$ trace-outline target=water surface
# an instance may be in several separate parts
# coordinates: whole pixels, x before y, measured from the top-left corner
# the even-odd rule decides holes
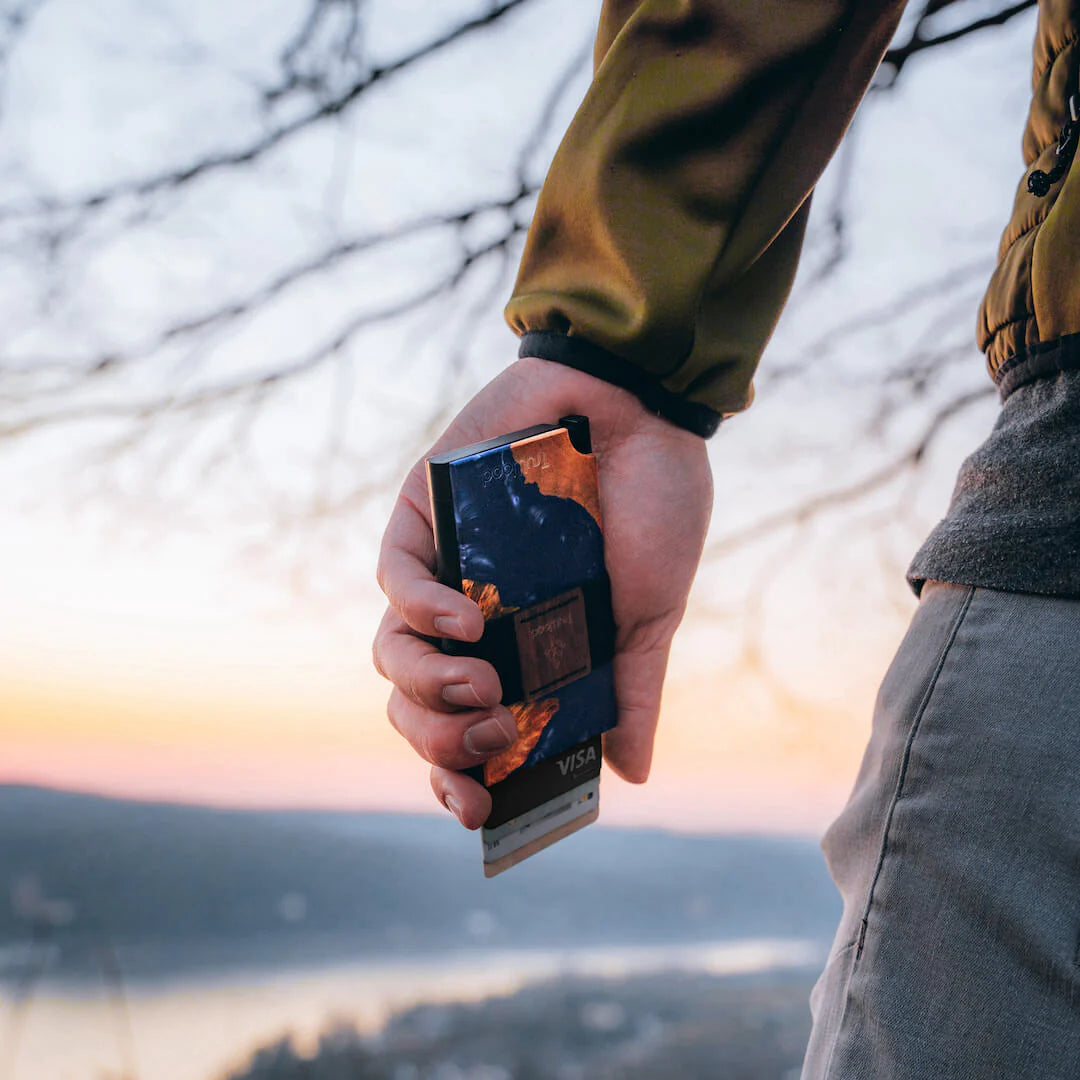
[[[818,943],[797,939],[757,939],[668,946],[593,947],[564,951],[540,950],[472,951],[350,961],[308,968],[228,970],[212,974],[137,981],[126,986],[123,1001],[108,993],[103,983],[45,981],[25,1008],[14,1009],[13,984],[0,981],[0,1080],[97,1080],[125,1076],[135,1066],[139,1080],[211,1080],[244,1063],[255,1048],[289,1032],[301,1048],[312,1050],[319,1033],[333,1022],[344,1022],[368,1031],[377,1029],[391,1012],[417,1003],[470,1000],[514,992],[532,981],[567,976],[622,978],[668,970],[737,974],[821,964],[824,952]]]

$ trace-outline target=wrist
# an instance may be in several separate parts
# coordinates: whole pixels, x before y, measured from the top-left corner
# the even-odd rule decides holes
[[[695,449],[704,449],[705,441],[702,437],[676,424],[664,416],[650,409],[632,392],[597,376],[538,357],[525,356],[514,362],[500,377],[512,383],[520,400],[529,402],[531,415],[549,417],[576,414],[588,415],[594,432],[602,432],[601,442],[616,442],[645,435],[674,443],[684,442]]]
[[[689,400],[665,387],[659,377],[615,355],[586,339],[552,331],[528,331],[521,336],[519,357],[544,360],[584,373],[627,391],[640,401],[644,409],[663,417],[675,425],[704,438],[711,437],[721,421],[722,416],[707,405]]]

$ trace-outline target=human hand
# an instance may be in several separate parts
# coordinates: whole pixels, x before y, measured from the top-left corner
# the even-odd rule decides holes
[[[426,456],[571,414],[586,414],[598,463],[600,505],[616,632],[614,670],[618,725],[604,736],[604,757],[619,776],[638,784],[648,777],[668,655],[700,557],[711,511],[712,481],[704,440],[647,411],[630,392],[560,364],[528,357],[516,362],[481,390],[461,411]],[[458,770],[477,765],[512,744],[518,732],[509,710],[500,704],[501,688],[495,669],[480,659],[443,654],[429,639],[437,636],[475,642],[483,633],[483,616],[475,602],[435,580],[435,552],[424,461],[413,467],[403,484],[383,538],[377,576],[389,603],[372,648],[376,669],[394,684],[388,706],[389,721],[432,766],[431,781],[436,796],[469,829],[479,828],[490,813],[491,797],[483,786]]]

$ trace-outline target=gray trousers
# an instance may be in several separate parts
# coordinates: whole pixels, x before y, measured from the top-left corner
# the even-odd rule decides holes
[[[1080,1078],[1080,601],[928,583],[916,615],[880,690],[869,744],[851,799],[822,842],[829,868],[844,900],[843,917],[827,964],[810,998],[814,1023],[802,1080],[1030,1080]]]

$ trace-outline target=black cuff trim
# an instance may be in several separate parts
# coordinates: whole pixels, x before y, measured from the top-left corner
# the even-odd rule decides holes
[[[1041,378],[1053,376],[1062,371],[1080,368],[1080,334],[1072,334],[1046,342],[1037,343],[1008,358],[998,369],[995,378],[1002,400],[1006,398],[1019,387]]]
[[[678,426],[706,438],[714,434],[722,419],[722,415],[705,405],[689,401],[666,389],[656,378],[629,362],[584,339],[550,331],[528,331],[521,336],[518,358],[535,357],[559,363],[599,378],[634,393],[648,410],[662,416]]]

